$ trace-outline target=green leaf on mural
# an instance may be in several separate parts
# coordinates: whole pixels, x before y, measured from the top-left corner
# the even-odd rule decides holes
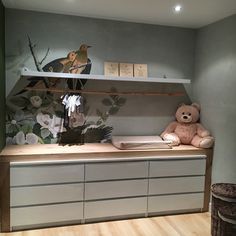
[[[51,140],[48,136],[47,138],[43,139],[43,142],[46,144],[51,144]]]
[[[33,134],[34,132],[37,136],[41,136],[41,125],[37,123],[36,123],[33,128]]]
[[[45,129],[41,129],[41,136],[44,140],[46,138],[50,135],[50,131],[49,130],[44,128]]]
[[[126,103],[126,99],[121,97],[116,101],[116,103],[118,106],[122,106]]]
[[[106,106],[111,106],[112,105],[112,101],[110,99],[106,98],[102,100],[102,103]]]
[[[30,125],[26,124],[22,126],[21,125],[20,132],[21,130],[24,134],[31,133],[32,133],[32,127]]]
[[[109,109],[109,114],[112,115],[116,114],[119,110],[119,107],[115,106],[116,107],[111,107],[110,111]]]
[[[30,103],[30,102],[27,98],[23,97],[21,97],[15,96],[17,97],[12,97],[10,100],[10,102],[19,108],[23,108],[27,107]]]

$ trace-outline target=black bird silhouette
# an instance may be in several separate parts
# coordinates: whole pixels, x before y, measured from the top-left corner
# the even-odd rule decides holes
[[[91,61],[88,57],[87,53],[87,49],[91,47],[85,44],[82,44],[79,49],[80,50],[75,51],[72,51],[68,53],[67,57],[63,58],[59,58],[52,61],[45,65],[42,69],[45,72],[53,72],[64,73],[85,74],[90,74],[91,68]],[[29,87],[34,87],[39,81],[43,81],[45,85],[47,88],[49,87],[47,83],[44,78],[40,77],[33,77],[28,79],[31,82],[26,86]],[[85,84],[88,81],[85,79],[81,80],[77,80],[76,85],[74,89],[80,90]],[[68,87],[69,89],[73,89],[73,83],[72,79],[67,81]],[[22,90],[15,95],[17,95],[21,94],[27,91],[25,88],[24,90]]]

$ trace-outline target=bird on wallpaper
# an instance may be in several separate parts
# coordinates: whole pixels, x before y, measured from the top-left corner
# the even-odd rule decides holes
[[[87,51],[91,46],[85,45],[87,44],[82,44],[79,49],[80,50],[74,51],[72,51],[68,53],[67,57],[63,58],[59,58],[52,61],[45,65],[42,69],[45,72],[54,72],[63,73],[84,74],[89,74],[91,70],[91,61],[88,57],[88,53]],[[38,78],[29,78],[30,82],[27,86],[28,87],[33,87],[40,81],[42,81],[42,78],[36,77]],[[87,80],[77,80],[76,85],[74,89],[81,89],[85,84]],[[72,80],[68,80],[67,82],[69,89],[73,89],[73,84]],[[53,80],[52,78],[50,81],[51,82],[51,86],[55,86],[58,82],[58,79]],[[18,95],[22,93],[28,91],[24,89],[15,95]]]
[[[79,49],[76,53],[75,59],[72,64],[69,68],[69,72],[75,74],[89,74],[91,70],[91,61],[88,57],[88,48],[92,47],[85,44],[82,44]],[[86,82],[86,80],[81,80],[83,81],[78,80],[80,81],[77,81],[76,88],[74,89],[81,89],[81,88]],[[73,82],[70,80],[68,80],[67,83],[69,88],[72,89],[73,87]]]

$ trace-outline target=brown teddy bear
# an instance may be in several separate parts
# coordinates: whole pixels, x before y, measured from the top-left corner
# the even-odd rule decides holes
[[[177,120],[177,121],[172,122],[167,126],[165,130],[161,135],[163,139],[163,140],[172,141],[172,145],[175,146],[181,144],[190,144],[196,147],[204,148],[208,148],[212,147],[214,142],[214,138],[210,135],[209,131],[204,128],[201,124],[196,122],[199,120],[200,111],[200,107],[198,104],[194,103],[190,105],[181,104],[177,110],[175,115]]]

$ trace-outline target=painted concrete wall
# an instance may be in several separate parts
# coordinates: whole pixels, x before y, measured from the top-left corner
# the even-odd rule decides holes
[[[5,143],[5,112],[4,114],[5,108],[5,52],[4,54],[5,48],[4,42],[5,40],[5,17],[4,12],[5,10],[3,6],[1,0],[0,2],[0,112],[0,150],[4,147]]]
[[[6,46],[7,80],[6,89],[9,94],[19,78],[19,70],[23,65],[35,71],[35,67],[28,47],[27,34],[29,34],[33,42],[37,44],[36,50],[40,59],[43,57],[47,48],[50,47],[50,53],[45,63],[49,62],[53,59],[66,56],[69,51],[77,49],[83,42],[93,46],[89,52],[89,56],[93,63],[91,74],[103,74],[103,65],[104,61],[112,61],[138,63],[144,63],[148,64],[148,75],[154,77],[163,77],[164,74],[168,77],[192,79],[193,73],[195,38],[196,31],[191,29],[169,27],[101,20],[79,17],[6,9]],[[127,135],[144,135],[159,134],[170,121],[174,119],[174,112],[177,106],[181,102],[189,102],[189,98],[187,94],[182,97],[127,97],[126,105],[121,109],[117,115],[110,117],[107,123],[115,128],[112,134]],[[97,83],[87,83],[88,88],[98,88],[102,89],[109,88],[114,85],[120,90],[140,90],[165,92],[172,91],[184,91],[183,85],[149,84],[126,83],[114,84],[109,82]],[[101,100],[105,97],[99,96],[90,96],[87,98],[91,108],[90,119],[96,118],[96,109],[104,109]]]
[[[197,38],[196,55],[195,78],[193,82],[193,99],[198,101],[202,106],[202,114],[201,121],[205,126],[209,128],[216,139],[214,151],[213,172],[213,182],[232,182],[236,183],[236,140],[235,136],[236,132],[236,126],[235,122],[236,118],[236,43],[236,14],[230,17],[198,30]]]

